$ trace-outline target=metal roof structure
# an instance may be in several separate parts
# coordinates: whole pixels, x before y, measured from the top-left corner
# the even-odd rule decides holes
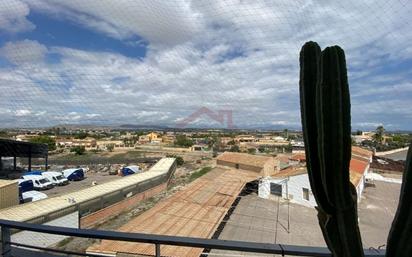
[[[28,142],[18,141],[7,139],[0,139],[0,156],[5,157],[23,157],[30,158],[28,157],[37,158],[46,158],[48,155],[48,148],[47,144],[33,143]]]
[[[42,200],[12,207],[0,210],[0,219],[19,221],[32,221],[53,214],[57,213],[71,207],[75,207],[80,204],[88,202],[100,197],[104,196],[135,185],[142,182],[146,181],[168,173],[169,169],[175,164],[175,158],[163,158],[157,162],[149,171],[130,175],[117,180],[94,186],[85,189],[60,196],[49,198]]]
[[[211,238],[224,217],[229,210],[246,183],[257,178],[256,173],[248,171],[237,170],[219,167],[192,182],[185,188],[179,191],[170,197],[163,200],[147,211],[138,216],[122,226],[119,230],[123,232],[136,232],[163,235],[193,237],[202,238]],[[149,244],[140,244],[107,240],[103,240],[100,245],[93,245],[87,249],[87,253],[107,254],[110,256],[114,256],[119,253],[153,256],[155,253],[155,248]],[[183,247],[164,245],[161,248],[162,256],[186,257],[199,256],[203,250],[202,248]]]

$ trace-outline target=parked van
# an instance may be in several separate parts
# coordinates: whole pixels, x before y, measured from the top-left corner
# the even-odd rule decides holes
[[[136,165],[131,165],[133,166],[127,166],[122,168],[121,170],[122,176],[125,176],[130,175],[141,172],[141,171],[140,167]]]
[[[67,178],[60,172],[52,171],[44,171],[46,172],[42,172],[42,175],[48,179],[55,185],[61,186],[63,185],[67,185],[69,182]]]
[[[47,198],[47,195],[41,192],[36,191],[32,190],[34,189],[33,182],[32,180],[19,179],[18,181],[19,191],[19,199],[20,203],[24,203],[41,200]]]
[[[70,169],[67,169],[63,171],[63,175],[70,181],[76,181],[83,180],[84,178],[84,172],[82,168],[74,168]]]
[[[23,178],[22,179],[28,180],[32,180],[33,184],[35,190],[46,190],[52,188],[53,188],[53,184],[45,177],[41,175],[25,175],[21,177]]]

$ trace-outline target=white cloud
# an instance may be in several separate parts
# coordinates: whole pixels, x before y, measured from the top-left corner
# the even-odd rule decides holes
[[[41,44],[36,41],[26,39],[21,41],[11,42],[6,43],[0,50],[0,56],[3,56],[12,63],[17,65],[24,64],[30,64],[32,65],[39,62],[43,60],[47,52],[47,48]]]
[[[160,122],[171,125],[204,106],[214,111],[232,109],[234,122],[238,127],[274,125],[285,126],[300,126],[298,86],[298,56],[301,45],[308,40],[318,40],[322,46],[339,44],[346,50],[351,84],[353,126],[367,126],[381,123],[410,128],[403,120],[412,113],[407,97],[410,92],[410,73],[394,70],[380,76],[376,75],[391,62],[410,59],[412,55],[409,44],[412,34],[407,32],[411,8],[398,1],[375,1],[373,5],[353,0],[344,3],[320,1],[184,1],[62,1],[35,0],[26,2],[34,9],[103,33],[127,43],[137,35],[141,36],[149,42],[146,57],[141,60],[110,52],[87,51],[63,47],[43,46],[34,41],[11,42],[1,50],[3,56],[20,67],[13,70],[0,68],[0,84],[6,96],[0,96],[0,107],[7,108],[11,106],[46,114],[19,121],[25,125],[88,122],[155,124]],[[61,56],[60,61],[52,64],[42,61],[47,52]],[[198,119],[197,124],[212,124],[209,119]],[[14,102],[7,97],[20,100]]]
[[[21,110],[17,110],[16,109],[15,114],[17,117],[26,116],[30,115],[32,112],[30,110],[22,109]]]
[[[27,16],[29,15],[30,10],[27,4],[19,0],[4,0],[0,2],[0,29],[9,33],[15,33],[27,31],[32,30],[35,28],[34,24],[27,20]]]
[[[82,25],[83,26],[105,33],[112,37],[120,39],[126,39],[137,35],[142,37],[151,43],[170,44],[180,43],[191,39],[195,33],[200,32],[201,17],[199,13],[194,13],[190,6],[190,1],[173,1],[151,0],[138,1],[130,0],[113,1],[109,0],[91,1],[77,0],[56,2],[47,0],[31,0],[26,2],[33,8]]]

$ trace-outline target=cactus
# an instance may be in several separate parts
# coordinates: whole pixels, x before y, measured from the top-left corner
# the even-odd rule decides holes
[[[357,202],[356,191],[349,181],[349,166],[351,151],[350,100],[344,51],[338,46],[329,47],[321,52],[319,46],[313,42],[308,42],[302,48],[300,56],[301,73],[300,78],[300,90],[302,123],[308,171],[311,187],[317,202],[318,218],[321,229],[327,245],[334,257],[364,256],[360,234],[357,221]]]
[[[405,165],[401,190],[397,211],[388,237],[386,255],[388,257],[408,257],[412,256],[412,187],[412,147],[410,146],[408,151],[407,158]]]

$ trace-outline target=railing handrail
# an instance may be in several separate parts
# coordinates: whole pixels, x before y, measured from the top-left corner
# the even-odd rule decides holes
[[[0,219],[0,226],[6,228],[11,228],[21,230],[26,230],[36,232],[86,238],[113,240],[122,241],[144,243],[148,243],[158,245],[169,245],[202,248],[226,250],[261,253],[279,254],[283,256],[287,255],[300,256],[311,256],[316,257],[331,256],[329,249],[325,247],[299,246],[293,245],[249,242],[229,240],[211,239],[188,237],[160,235],[139,233],[135,233],[112,231],[88,229],[80,229],[36,224],[21,222]],[[371,249],[365,249],[365,257],[381,257],[385,255],[385,250]]]

